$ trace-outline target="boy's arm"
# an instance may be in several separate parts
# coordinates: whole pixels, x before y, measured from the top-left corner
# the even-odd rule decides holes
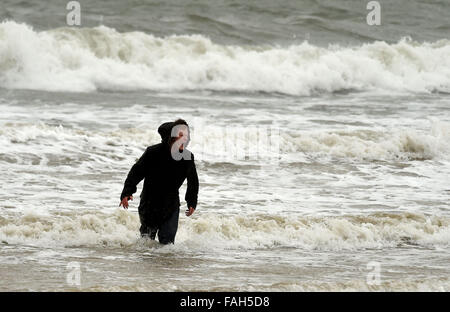
[[[134,164],[129,172],[124,184],[124,187],[120,197],[121,203],[122,205],[124,199],[132,198],[132,194],[136,192],[137,188],[137,184],[145,177],[148,167],[150,155],[148,148],[146,150],[137,162]],[[125,205],[124,206],[126,209]]]
[[[199,183],[193,154],[191,154],[192,156],[192,165],[189,171],[188,170],[187,181],[187,188],[186,192],[185,199],[188,205],[188,208],[192,208],[195,210],[197,205],[197,201],[199,188]]]

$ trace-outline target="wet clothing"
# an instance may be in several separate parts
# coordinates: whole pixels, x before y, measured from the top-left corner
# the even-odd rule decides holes
[[[157,228],[151,228],[144,223],[143,222],[140,228],[141,236],[145,237],[149,237],[150,239],[154,240],[157,233],[159,242],[163,244],[175,243],[175,238],[178,227],[179,216],[180,208],[175,209],[171,216],[166,220]]]
[[[148,235],[154,239],[157,231],[159,240],[162,243],[174,242],[176,232],[178,224],[178,217],[180,204],[179,195],[179,188],[187,178],[187,190],[185,195],[185,199],[189,207],[196,208],[199,185],[198,178],[194,161],[194,154],[190,153],[190,159],[175,160],[172,156],[169,143],[173,123],[165,123],[157,129],[163,139],[161,143],[148,147],[141,157],[132,167],[125,181],[124,187],[120,197],[122,199],[135,193],[137,184],[144,179],[144,183],[140,198],[140,203],[138,208],[141,224],[141,235]]]

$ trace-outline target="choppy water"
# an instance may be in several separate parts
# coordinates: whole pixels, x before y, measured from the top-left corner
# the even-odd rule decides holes
[[[365,1],[290,1],[282,5],[271,2],[225,1],[184,3],[134,1],[82,2],[82,28],[65,27],[65,6],[59,2],[3,1],[0,13],[0,97],[0,260],[0,290],[140,290],[155,291],[236,290],[303,291],[327,290],[449,290],[450,230],[450,47],[446,1],[382,1],[382,26],[370,27],[365,24]],[[199,208],[191,218],[181,215],[175,246],[162,246],[138,238],[137,202],[132,202],[130,211],[119,210],[118,200],[127,171],[148,145],[160,142],[156,130],[159,123],[182,116],[192,125],[191,149],[196,157],[200,181]],[[276,148],[260,154],[251,149],[267,129],[277,140]],[[366,283],[375,263],[380,265],[380,284]],[[66,280],[75,265],[81,272],[79,287]]]

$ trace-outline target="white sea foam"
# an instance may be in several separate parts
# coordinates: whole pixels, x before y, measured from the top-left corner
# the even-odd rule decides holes
[[[284,134],[284,138],[282,145],[285,152],[298,152],[311,153],[341,157],[351,157],[373,159],[418,159],[447,158],[450,153],[450,124],[436,120],[431,122],[431,130],[427,133],[421,132],[413,129],[403,128],[386,129],[380,130],[365,130],[319,131],[315,130],[302,132],[293,135],[289,133]]]
[[[349,250],[367,248],[397,247],[398,245],[447,246],[450,242],[450,219],[446,217],[428,216],[407,213],[397,214],[378,213],[365,216],[354,215],[350,216],[307,217],[266,215],[229,216],[210,213],[202,213],[191,219],[181,219],[176,245],[168,248],[187,248],[191,250],[272,248],[281,247],[294,247],[308,249],[333,250]],[[110,214],[100,213],[72,213],[39,215],[35,213],[27,213],[15,218],[0,217],[0,238],[4,243],[50,246],[127,247],[139,247],[138,233],[139,221],[137,214],[123,210],[117,210]]]
[[[113,90],[133,90],[138,89],[161,90],[226,90],[258,92],[278,92],[296,95],[306,95],[317,92],[331,92],[345,90],[377,90],[407,92],[417,92],[450,91],[450,42],[446,40],[430,43],[416,43],[406,39],[394,44],[378,42],[352,47],[329,46],[319,47],[306,43],[284,47],[276,46],[235,46],[218,44],[201,35],[158,37],[140,32],[120,33],[113,29],[104,26],[84,29],[63,28],[39,32],[24,24],[8,21],[0,24],[0,86],[7,88],[22,88],[55,91],[87,92],[100,89]]]
[[[450,152],[450,124],[437,120],[431,120],[429,130],[425,132],[407,128],[390,128],[337,130],[279,131],[278,149],[272,151],[284,161],[290,161],[289,155],[296,155],[297,162],[299,152],[305,155],[348,158],[381,159],[403,159],[448,159]],[[127,145],[128,153],[119,159],[125,160],[126,155],[135,158],[139,157],[145,147],[160,142],[160,137],[156,130],[148,127],[89,131],[45,124],[15,123],[7,123],[0,128],[0,143],[8,148],[0,157],[0,161],[27,163],[30,157],[42,165],[50,163],[64,165],[64,159],[55,162],[59,155],[72,159],[71,165],[75,166],[84,161],[92,161],[104,163],[114,163],[118,161],[118,150],[123,156],[123,143]],[[250,159],[264,159],[266,146],[254,145],[258,138],[258,128],[247,128],[211,126],[202,127],[198,126],[192,133],[193,138],[190,147],[195,154],[197,160],[226,161],[233,162],[243,160],[243,155],[250,155]]]

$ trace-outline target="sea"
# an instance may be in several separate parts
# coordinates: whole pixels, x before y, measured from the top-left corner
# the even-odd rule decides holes
[[[386,0],[375,1],[351,0],[218,0],[154,1],[134,0],[64,1],[1,0],[0,15],[0,291],[238,291],[302,292],[306,291],[450,291],[450,1]],[[181,117],[187,121],[192,133],[188,149],[194,154],[200,183],[197,209],[191,217],[184,215],[186,183],[180,188],[181,212],[175,244],[164,245],[140,237],[138,209],[141,182],[127,211],[118,205],[127,172],[148,146],[159,143],[158,125]]]

